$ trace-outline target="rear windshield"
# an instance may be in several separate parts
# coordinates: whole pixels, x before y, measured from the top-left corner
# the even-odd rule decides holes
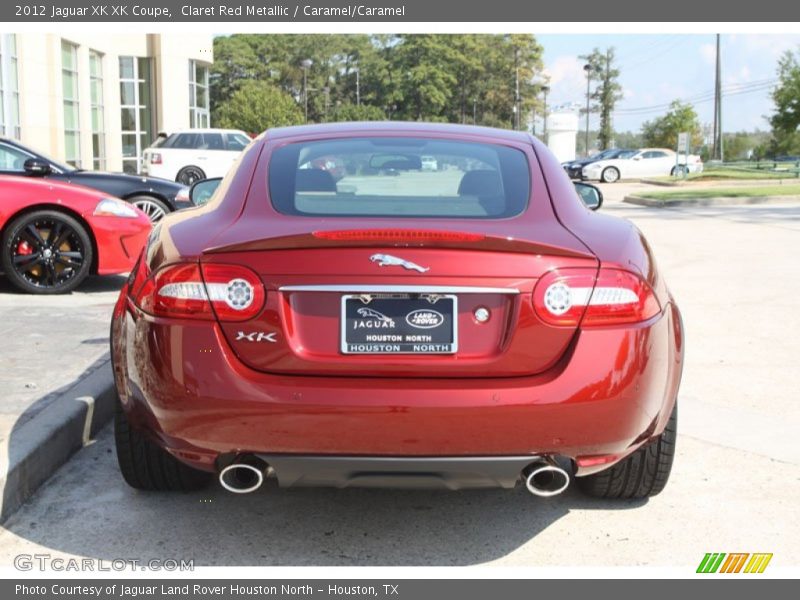
[[[530,192],[530,175],[526,155],[519,150],[500,145],[421,138],[350,138],[290,144],[273,151],[269,168],[269,188],[272,202],[276,210],[284,214],[318,216],[436,217],[492,219],[514,217],[526,209]]]

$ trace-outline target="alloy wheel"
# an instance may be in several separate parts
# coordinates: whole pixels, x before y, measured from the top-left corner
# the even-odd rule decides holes
[[[73,278],[79,275],[83,269],[86,257],[86,249],[79,233],[71,225],[56,217],[40,217],[30,221],[18,231],[11,242],[11,265],[18,276],[32,286],[44,289],[55,289],[67,286]]]

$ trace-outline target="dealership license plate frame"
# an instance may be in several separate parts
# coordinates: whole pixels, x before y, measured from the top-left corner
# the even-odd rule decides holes
[[[346,294],[341,296],[340,311],[340,352],[345,355],[388,356],[402,355],[411,356],[438,355],[455,355],[458,350],[458,295],[444,293],[440,294],[412,293],[388,294],[379,293],[367,294]],[[354,351],[349,349],[348,344],[366,344],[371,342],[348,342],[347,335],[347,315],[346,310],[349,301],[358,301],[365,307],[369,307],[373,300],[398,302],[425,298],[432,308],[442,300],[452,301],[450,314],[451,330],[449,349],[445,350],[415,351],[406,350],[392,351]],[[371,298],[369,302],[364,302],[365,297]],[[403,342],[409,344],[414,342]]]

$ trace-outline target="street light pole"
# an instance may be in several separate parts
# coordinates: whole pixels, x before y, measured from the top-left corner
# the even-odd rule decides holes
[[[357,106],[360,106],[360,68],[355,69],[356,77],[356,90]]]
[[[307,77],[309,69],[313,63],[313,61],[309,59],[305,59],[301,61],[301,67],[303,70],[303,85],[304,107],[305,122],[308,123],[308,88]]]
[[[548,116],[547,103],[547,95],[550,89],[548,85],[543,85],[542,89],[544,97],[543,122],[543,140],[546,144],[547,138],[547,120]]]
[[[515,93],[514,116],[514,130],[520,130],[520,101],[519,78],[519,50],[515,48],[514,54],[515,74]]]
[[[589,125],[590,103],[590,86],[592,66],[586,63],[583,68],[586,73],[587,77],[586,107],[585,136],[585,152],[586,156],[589,156]]]

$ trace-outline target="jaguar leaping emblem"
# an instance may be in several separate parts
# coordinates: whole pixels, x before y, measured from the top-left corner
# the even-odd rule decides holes
[[[372,262],[377,262],[380,267],[387,266],[400,266],[406,269],[417,271],[421,273],[426,273],[429,269],[428,267],[422,267],[412,262],[387,254],[375,254],[369,257]]]
[[[356,312],[363,318],[370,318],[387,324],[392,327],[394,327],[394,320],[380,312],[370,308],[362,307],[358,308]]]

